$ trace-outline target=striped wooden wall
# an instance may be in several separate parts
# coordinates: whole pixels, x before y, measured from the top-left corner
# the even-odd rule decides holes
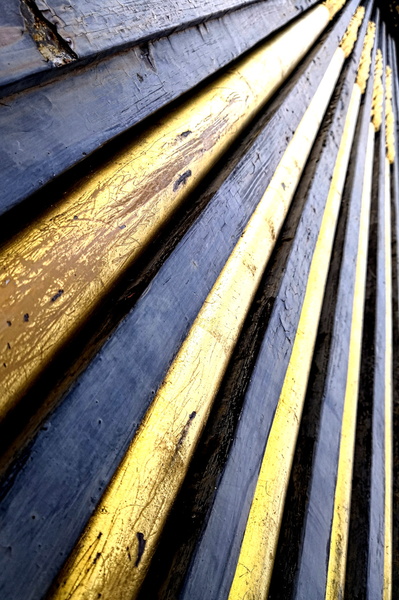
[[[393,599],[399,597],[399,301],[398,61],[395,40],[395,7],[368,0],[270,0],[156,1],[10,0],[0,11],[0,179],[0,600],[248,600]]]

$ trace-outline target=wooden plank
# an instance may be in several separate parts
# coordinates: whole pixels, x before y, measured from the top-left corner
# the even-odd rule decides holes
[[[304,423],[301,427],[286,505],[271,594],[277,599],[295,596],[295,589],[303,598],[311,576],[312,588],[317,587],[321,598],[339,597],[346,580],[346,559],[352,478],[353,452],[356,422],[357,398],[357,389],[359,378],[361,339],[367,258],[368,222],[370,204],[374,133],[370,120],[373,85],[372,76],[362,107],[343,201],[350,209],[343,211],[332,262],[315,353],[313,370],[305,403]],[[360,213],[364,222],[360,222]]]
[[[291,4],[279,11],[281,0],[269,0],[253,6],[245,7],[219,18],[208,21],[206,25],[199,25],[107,58],[83,68],[78,68],[45,85],[5,98],[0,105],[0,125],[3,143],[0,149],[2,192],[0,203],[0,214],[4,213],[107,142],[138,123],[241,55],[272,32],[286,24],[303,10],[304,3]],[[48,191],[44,197],[35,198],[30,202],[46,206]],[[18,223],[22,213],[19,207],[15,212],[15,219]]]
[[[30,451],[19,464],[17,480],[4,483],[2,508],[4,521],[0,530],[4,547],[12,547],[12,557],[0,574],[2,593],[6,596],[12,592],[24,600],[41,597],[73,545],[119,462],[123,453],[188,329],[241,233],[242,229],[267,185],[286,144],[286,136],[290,138],[321,79],[325,68],[348,22],[356,2],[352,1],[343,17],[335,26],[329,37],[321,42],[298,72],[298,81],[287,89],[263,120],[255,142],[246,142],[242,151],[246,155],[234,170],[237,159],[229,157],[228,164],[232,170],[225,183],[217,182],[217,191],[207,210],[189,232],[159,273],[135,308],[101,352],[39,434]],[[89,437],[81,438],[81,431],[90,431]],[[36,561],[28,560],[35,548]],[[33,521],[30,514],[41,515]],[[175,313],[178,296],[179,314]],[[75,452],[84,445],[85,452]],[[141,340],[132,346],[131,340]]]
[[[89,0],[64,1],[60,0],[37,0],[37,5],[45,17],[57,27],[58,34],[69,43],[74,52],[81,58],[101,52],[105,52],[116,47],[142,43],[148,40],[168,35],[177,29],[182,29],[222,15],[228,11],[241,8],[246,5],[253,4],[256,0],[179,0],[170,0],[161,4],[156,0],[131,0],[122,4],[116,0]],[[314,4],[315,0],[308,0],[300,3],[304,9]],[[287,10],[286,3],[280,1],[274,10]]]
[[[345,59],[345,53],[338,48],[319,87],[284,154],[267,189],[199,313],[123,460],[71,557],[60,575],[53,598],[92,598],[116,592],[121,599],[136,597],[151,560],[166,518],[184,477],[243,323],[284,220],[331,95]],[[133,573],[130,564],[132,559],[127,547],[137,556]],[[145,550],[140,545],[140,540],[145,540]],[[101,561],[92,560],[101,555]]]
[[[314,464],[302,551],[297,582],[300,598],[309,582],[309,572],[317,573],[317,578],[326,577],[325,566],[328,560],[327,579],[323,581],[326,599],[342,595],[345,587],[348,532],[353,466],[353,457],[355,433],[365,286],[365,272],[367,255],[368,227],[374,136],[374,128],[369,124],[369,109],[365,118],[367,156],[362,152],[363,169],[359,171],[361,179],[364,170],[364,186],[352,187],[352,203],[349,214],[349,225],[355,222],[358,229],[360,213],[360,230],[351,231],[349,226],[341,269],[342,274],[335,318],[335,327],[324,392],[322,413]],[[352,248],[353,240],[359,241],[359,250]],[[362,202],[362,208],[356,201],[355,193]],[[363,196],[359,198],[358,190],[363,188]],[[353,256],[358,256],[357,262],[353,264]],[[320,515],[320,506],[324,509]]]
[[[383,489],[384,473],[378,473],[376,478],[372,470],[378,468],[374,461],[382,460],[381,451],[384,441],[375,437],[384,437],[381,417],[376,416],[381,410],[381,402],[384,396],[377,398],[374,393],[376,370],[376,299],[377,289],[376,276],[378,271],[377,258],[377,244],[380,236],[379,209],[378,157],[383,145],[385,154],[385,140],[381,141],[381,133],[377,133],[373,173],[372,203],[371,210],[369,252],[364,329],[362,345],[362,359],[359,395],[359,412],[357,424],[357,433],[353,488],[353,499],[348,554],[348,594],[354,597],[372,597],[376,594],[382,597],[383,581],[383,547],[378,548],[383,538]],[[381,533],[376,533],[382,525]],[[373,539],[373,549],[369,539]]]
[[[258,478],[233,581],[229,596],[231,600],[241,598],[246,590],[262,590],[262,596],[267,596],[270,584],[284,504],[311,363],[328,272],[344,182],[348,165],[360,101],[360,91],[355,84],[351,97],[328,198],[312,260],[303,304],[291,355],[280,396],[268,437],[266,448]],[[324,585],[322,588],[313,581],[309,590],[309,578],[306,583],[306,592],[297,585],[295,598],[320,598],[320,594],[330,598]]]
[[[1,249],[0,258],[2,272],[0,338],[4,355],[1,381],[0,421],[7,417],[54,356],[79,329],[126,271],[136,261],[188,196],[294,69],[329,22],[330,13],[323,4],[315,8],[247,56],[232,69],[206,87],[197,95],[169,114],[166,120],[153,125],[92,175],[82,180],[60,199],[55,198],[52,208],[22,231]],[[258,78],[259,69],[265,72],[264,78]]]
[[[254,13],[254,1],[220,0],[215,4],[208,1],[204,3],[186,1],[182,5],[172,1],[165,5],[153,1],[151,7],[146,3],[120,3],[110,0],[108,4],[84,1],[69,3],[47,3],[43,0],[12,0],[11,11],[8,3],[6,12],[0,13],[0,19],[3,41],[0,46],[0,97],[43,82],[56,75],[55,71],[71,63],[84,63],[106,54],[113,54],[127,47],[138,46],[144,54],[148,54],[148,42],[167,36],[176,31],[194,27],[208,20],[217,20],[227,12],[247,12],[248,7]],[[304,0],[294,7],[285,7],[281,12],[281,0],[277,0],[278,8],[287,21],[312,5],[317,0]],[[278,19],[276,6],[267,9],[271,16]]]
[[[377,199],[376,247],[375,314],[373,384],[373,395],[371,441],[371,472],[368,551],[367,580],[366,598],[371,599],[377,597],[384,597],[386,559],[385,554],[385,516],[386,512],[385,467],[385,420],[386,414],[385,399],[387,391],[386,370],[387,351],[386,326],[387,291],[386,284],[386,249],[385,245],[386,233],[385,229],[386,225],[386,174],[385,169],[386,149],[384,125],[377,134],[374,168],[374,179],[373,192]],[[381,106],[377,99],[374,120],[377,129],[380,123],[384,124],[385,118],[383,95],[385,75],[384,70],[384,63],[386,54],[384,24],[382,23],[380,31],[381,66],[376,77],[380,77],[380,84],[375,97],[379,97],[382,89]]]
[[[270,301],[276,297],[267,330],[248,389],[245,402],[229,456],[210,507],[210,514],[195,552],[181,598],[224,598],[229,589],[232,576],[236,567],[240,543],[242,538],[265,442],[270,428],[279,394],[284,378],[299,318],[298,312],[303,300],[305,284],[310,265],[313,246],[316,242],[324,201],[321,190],[327,188],[333,161],[337,153],[336,142],[332,143],[327,129],[316,150],[317,166],[313,164],[311,181],[306,177],[307,190],[304,184],[299,191],[297,201],[302,215],[295,234],[295,225],[282,239],[289,241],[291,234],[295,236],[288,260],[284,267],[284,276],[282,281],[273,282],[273,272],[268,272]],[[342,117],[339,111],[329,115],[326,121],[333,121],[334,139],[340,140]],[[339,105],[344,111],[348,107],[347,88]],[[302,211],[302,204],[299,199],[308,196],[309,200]],[[262,511],[263,515],[273,515],[277,519],[277,511]],[[273,525],[269,525],[267,537],[272,538]],[[259,543],[254,539],[252,549],[259,549]],[[272,495],[273,487],[268,485],[266,491]],[[277,272],[281,274],[282,266],[279,262]],[[256,568],[251,563],[248,569]]]
[[[399,350],[399,255],[398,251],[399,235],[399,171],[397,166],[398,162],[398,142],[397,127],[398,123],[397,100],[397,79],[395,42],[393,38],[389,38],[389,62],[393,71],[392,85],[393,91],[392,105],[395,124],[395,146],[396,152],[394,163],[391,167],[392,225],[392,258],[393,262],[392,275],[393,290],[392,294],[393,324],[393,341],[392,345],[393,357],[393,364],[397,366],[399,358],[398,354]],[[392,598],[398,597],[399,592],[399,467],[399,437],[394,434],[393,442],[393,539]],[[399,431],[399,369],[393,368],[393,431]]]

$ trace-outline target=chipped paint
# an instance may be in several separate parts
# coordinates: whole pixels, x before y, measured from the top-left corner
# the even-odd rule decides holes
[[[330,14],[330,18],[332,19],[343,7],[346,3],[347,0],[326,0],[323,4],[328,10]]]
[[[120,600],[136,597],[152,557],[167,516],[184,477],[245,318],[275,243],[333,90],[344,61],[343,52],[338,48],[320,85],[284,154],[266,191],[203,306],[154,400],[134,440],[100,504],[107,507],[107,512],[97,510],[59,579],[58,588],[52,597],[59,600],[68,598],[95,599],[99,593],[108,598],[117,588]],[[132,574],[124,548],[132,545],[132,537],[138,528],[147,538],[146,550],[136,571]],[[92,557],[100,550],[107,560],[93,566]],[[99,545],[97,540],[99,530],[105,533]]]
[[[245,597],[254,598],[267,598],[283,513],[284,505],[301,417],[321,309],[340,205],[361,96],[359,87],[354,85],[324,213],[311,265],[304,299],[290,360],[266,446],[235,573],[228,600],[240,600]]]
[[[35,0],[21,0],[21,12],[24,18],[27,29],[35,42],[39,51],[45,60],[55,67],[59,67],[77,60],[77,56],[68,44],[57,32],[56,27],[45,18],[43,14],[38,8]]]
[[[365,7],[359,7],[356,11],[350,22],[349,26],[340,44],[346,58],[348,58],[352,52],[357,39],[358,31],[362,22],[364,18],[365,12]]]
[[[374,141],[375,133],[374,128],[370,122],[368,137],[360,217],[359,234],[356,264],[355,280],[349,348],[349,356],[341,434],[336,485],[335,489],[333,519],[331,531],[325,600],[334,600],[344,597],[347,552],[353,469],[360,368],[367,266],[368,243],[372,177],[373,173]]]
[[[370,21],[367,30],[363,48],[360,60],[356,82],[359,86],[363,95],[366,89],[367,83],[369,77],[372,58],[372,50],[374,46],[375,37],[376,31],[376,26],[374,22]]]
[[[373,98],[372,109],[372,120],[376,133],[380,130],[382,122],[383,106],[384,99],[383,74],[383,59],[382,52],[378,48],[376,58],[374,80]]]
[[[54,356],[88,318],[126,270],[132,265],[194,188],[292,71],[328,23],[328,12],[324,6],[317,6],[240,61],[224,75],[202,90],[198,95],[170,113],[167,120],[156,125],[135,139],[93,175],[82,180],[61,199],[53,199],[53,207],[3,248],[0,257],[0,353],[9,341],[13,347],[0,381],[0,421],[13,408]],[[30,313],[29,327],[21,327],[21,315]],[[50,302],[56,291],[63,289],[63,295],[54,302]],[[194,132],[187,137],[178,134],[188,131]],[[9,321],[15,325],[10,330],[5,323]]]

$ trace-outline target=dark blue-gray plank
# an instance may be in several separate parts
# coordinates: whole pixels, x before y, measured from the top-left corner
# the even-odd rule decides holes
[[[229,63],[273,31],[300,13],[309,2],[286,5],[281,11],[281,0],[269,0],[229,13],[224,16],[152,42],[104,59],[96,64],[76,69],[47,84],[4,98],[0,104],[0,129],[2,133],[2,144],[0,148],[1,181],[0,214],[5,212],[113,138],[149,116]]]
[[[127,0],[123,3],[118,0],[36,0],[37,5],[47,19],[56,26],[58,34],[69,43],[79,57],[83,57],[101,52],[112,50],[116,47],[135,44],[167,35],[171,33],[222,15],[229,11],[253,4],[260,6],[258,0],[169,0],[162,2],[158,0]],[[290,13],[291,9],[284,0],[280,0],[276,3],[276,9],[281,13]],[[297,3],[300,6],[309,6],[317,0],[307,0]]]
[[[395,163],[391,165],[392,221],[392,256],[393,262],[392,266],[393,280],[393,343],[392,348],[394,365],[399,365],[399,199],[398,138],[396,134],[396,152]],[[398,435],[393,435],[393,541],[392,598],[399,597],[399,439]],[[389,63],[393,71],[393,97],[392,102],[396,125],[398,121],[398,96],[395,41],[390,36],[388,41],[389,51]],[[393,370],[393,431],[399,431],[399,370],[396,366]]]
[[[371,477],[370,496],[370,512],[367,584],[367,600],[383,597],[384,581],[384,563],[385,533],[384,529],[385,499],[385,380],[386,330],[385,322],[386,312],[385,254],[387,250],[385,243],[385,167],[386,154],[384,121],[385,123],[385,111],[383,106],[382,124],[380,132],[376,135],[376,142],[373,181],[373,194],[377,199],[376,251],[375,296],[374,369],[372,419]],[[380,48],[382,52],[385,70],[386,49],[385,24],[381,22],[378,39]],[[382,78],[385,85],[385,71]]]
[[[156,390],[198,311],[272,176],[281,155],[309,102],[349,18],[345,16],[334,29],[331,37],[314,52],[256,128],[256,132],[243,144],[236,158],[230,157],[226,162],[230,170],[215,182],[216,191],[206,209],[163,266],[135,307],[94,360],[36,438],[27,455],[18,466],[18,473],[10,489],[4,484],[5,495],[0,506],[2,524],[0,531],[3,567],[0,571],[0,591],[8,599],[28,599],[41,598],[76,541],[118,464]]]

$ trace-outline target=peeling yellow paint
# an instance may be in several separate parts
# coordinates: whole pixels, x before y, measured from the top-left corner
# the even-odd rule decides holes
[[[366,89],[367,82],[369,77],[372,57],[372,50],[374,46],[375,39],[376,27],[375,23],[370,21],[367,30],[363,48],[359,66],[358,71],[356,83],[359,85],[362,94],[364,94]]]
[[[228,600],[241,600],[245,598],[267,598],[274,562],[286,495],[303,406],[322,304],[344,183],[361,99],[360,88],[355,84],[353,90],[331,184],[318,238],[312,260],[303,304],[291,356],[268,439],[255,491],[235,573]]]
[[[41,218],[23,231],[0,251],[0,351],[2,368],[0,375],[0,421],[15,406],[35,379],[51,361],[56,353],[79,329],[128,268],[132,265],[198,183],[296,66],[329,22],[329,12],[319,4],[239,62],[224,75],[203,89],[197,96],[169,114],[167,118],[136,138],[100,169],[80,182],[61,199],[54,199],[53,207]]]
[[[356,11],[350,22],[349,26],[346,32],[341,41],[340,46],[344,53],[346,58],[348,58],[352,52],[357,38],[359,28],[364,18],[365,12],[365,7],[359,7]]]
[[[380,49],[377,50],[375,69],[374,82],[373,96],[372,113],[372,121],[376,132],[379,132],[382,122],[382,117],[384,97],[384,90],[382,76],[383,78],[383,60],[382,53]]]
[[[349,347],[349,356],[341,433],[336,486],[335,490],[333,519],[330,540],[328,567],[325,600],[336,600],[344,597],[349,521],[351,498],[357,410],[364,310],[366,278],[371,194],[373,167],[375,130],[370,122],[368,137],[362,194],[362,202],[360,216],[358,248],[356,262],[355,281]]]
[[[99,597],[131,600],[136,597],[151,559],[164,524],[188,467],[191,457],[203,428],[248,310],[273,248],[344,62],[344,53],[338,48],[319,87],[285,152],[266,191],[203,306],[154,400],[134,440],[80,541],[60,577],[52,599],[94,600]],[[136,557],[138,548],[138,532],[146,542],[145,550],[140,557],[139,563],[134,569],[126,549]]]
[[[347,0],[326,0],[323,4],[325,5],[328,10],[330,14],[330,18],[332,19],[343,7],[346,3]]]

